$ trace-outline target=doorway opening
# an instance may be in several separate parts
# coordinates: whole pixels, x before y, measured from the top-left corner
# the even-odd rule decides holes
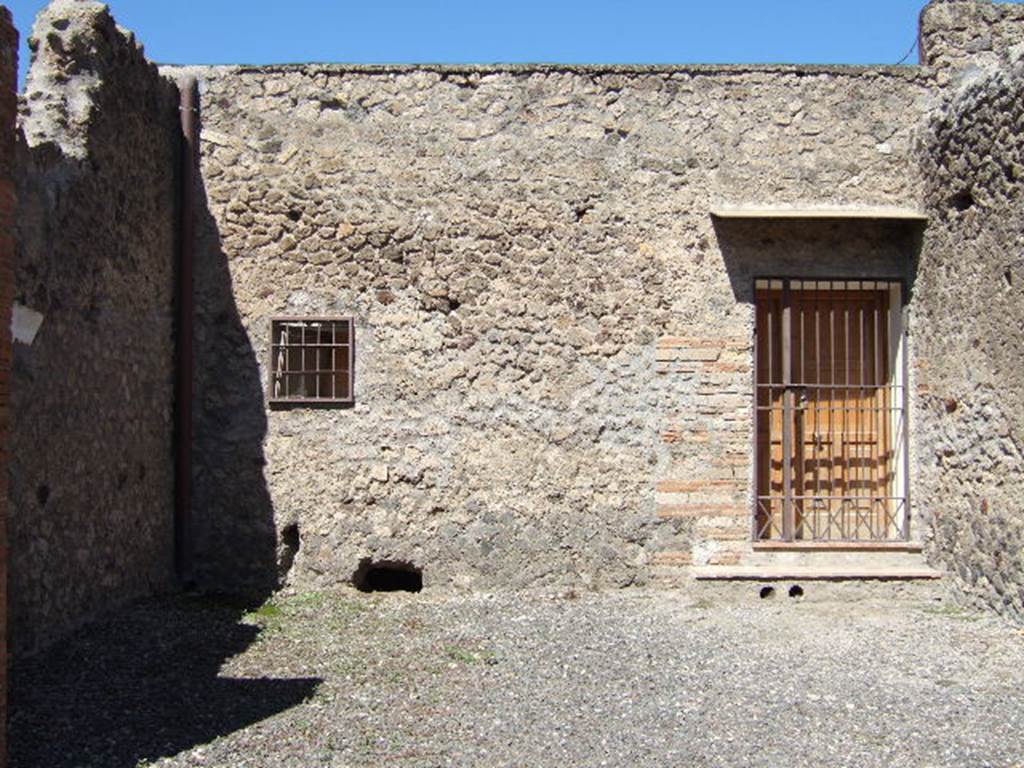
[[[902,283],[884,280],[828,280],[758,279],[756,283],[756,345],[757,496],[754,525],[755,540],[847,542],[901,540],[909,538],[907,402]]]

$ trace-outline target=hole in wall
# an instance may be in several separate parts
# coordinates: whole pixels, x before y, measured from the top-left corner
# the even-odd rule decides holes
[[[280,537],[279,576],[281,579],[285,578],[293,566],[295,558],[301,546],[301,539],[298,523],[292,523],[285,526],[281,531]]]
[[[282,545],[297,552],[300,547],[300,535],[298,523],[293,523],[286,526],[282,531],[281,537]]]
[[[36,494],[38,502],[40,506],[45,506],[50,496],[50,490],[49,486],[45,484],[40,484],[37,488]]]
[[[797,599],[804,597],[804,592],[803,588],[799,585],[793,585],[789,588],[788,593],[789,597]]]
[[[948,202],[951,208],[961,212],[965,211],[974,206],[975,202],[972,193],[968,190],[961,190],[950,197]]]
[[[287,216],[292,222],[297,222],[301,219],[303,214],[301,210],[297,209],[291,209],[287,212]]]
[[[775,588],[771,586],[762,586],[759,591],[759,596],[761,600],[767,599],[772,599],[775,595]]]
[[[1012,288],[1013,284],[1013,278],[1012,269],[1008,268],[1004,272],[1004,279],[1008,287]]]
[[[365,558],[361,561],[352,578],[353,585],[362,592],[392,592],[396,591],[417,592],[422,591],[422,570],[411,563],[403,561],[374,561],[369,558]]]
[[[583,221],[587,214],[595,208],[595,203],[589,200],[573,205],[573,210],[576,222],[578,223]]]

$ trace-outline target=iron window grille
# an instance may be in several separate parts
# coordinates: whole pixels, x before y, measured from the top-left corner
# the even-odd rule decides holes
[[[354,323],[351,317],[280,317],[271,319],[270,370],[270,403],[275,404],[350,404],[354,402]]]
[[[756,309],[756,500],[753,523],[753,540],[862,541],[907,540],[910,529],[907,366],[901,282],[886,280],[821,280],[759,279],[755,281]]]

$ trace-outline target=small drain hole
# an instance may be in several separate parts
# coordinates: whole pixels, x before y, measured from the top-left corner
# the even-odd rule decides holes
[[[798,585],[792,585],[788,591],[789,597],[794,598],[800,598],[804,596],[804,591],[802,587]]]
[[[353,585],[362,592],[392,592],[397,591],[420,592],[423,586],[421,569],[411,563],[400,561],[373,561],[368,558],[361,561],[352,578]]]
[[[769,599],[775,597],[775,588],[771,586],[765,586],[760,589],[759,594],[760,599]]]

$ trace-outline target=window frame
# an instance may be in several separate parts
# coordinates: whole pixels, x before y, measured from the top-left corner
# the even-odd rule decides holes
[[[269,320],[268,368],[268,404],[273,408],[293,406],[352,406],[355,402],[355,356],[356,336],[354,315],[274,315]],[[336,330],[329,348],[333,349],[347,347],[347,369],[335,367],[333,363],[334,355],[332,355],[332,367],[323,370],[319,369],[319,362],[316,370],[309,373],[323,373],[333,375],[340,373],[347,373],[347,397],[304,396],[298,397],[275,396],[275,383],[279,374],[300,373],[305,371],[278,371],[276,361],[276,351],[281,345],[275,341],[275,332],[284,323],[296,324],[305,323],[326,323],[347,325],[347,343],[337,342]],[[318,343],[307,344],[304,340],[295,346],[302,350],[323,347]]]

